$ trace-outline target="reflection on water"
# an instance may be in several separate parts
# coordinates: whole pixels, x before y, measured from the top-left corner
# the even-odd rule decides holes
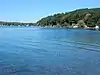
[[[78,29],[69,29],[47,28],[31,27],[25,28],[27,27],[0,27],[0,75],[99,75],[100,73],[100,31],[94,31]]]

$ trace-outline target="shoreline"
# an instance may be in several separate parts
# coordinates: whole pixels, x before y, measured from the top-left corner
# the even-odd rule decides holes
[[[92,27],[78,27],[68,26],[70,27],[66,26],[55,26],[57,25],[53,26],[47,26],[35,25],[30,25],[32,26],[26,25],[15,25],[17,26],[13,25],[8,26],[6,25],[0,25],[0,27],[37,27],[50,28],[60,28],[73,29],[79,29],[92,30],[100,30],[100,28]]]

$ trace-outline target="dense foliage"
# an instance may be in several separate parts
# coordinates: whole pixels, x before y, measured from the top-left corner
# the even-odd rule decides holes
[[[100,26],[100,8],[94,8],[90,9],[87,8],[83,9],[78,9],[74,11],[64,13],[60,13],[56,14],[43,18],[37,22],[38,25],[45,26],[54,26],[52,25],[61,26],[69,26],[78,25],[80,27],[88,26],[89,27],[93,27],[97,25]]]

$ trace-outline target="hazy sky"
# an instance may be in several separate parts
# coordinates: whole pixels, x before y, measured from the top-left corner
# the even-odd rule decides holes
[[[91,8],[100,7],[100,0],[0,0],[0,20],[7,21],[18,21],[31,22],[35,22],[45,16],[60,12],[65,12],[81,8]]]

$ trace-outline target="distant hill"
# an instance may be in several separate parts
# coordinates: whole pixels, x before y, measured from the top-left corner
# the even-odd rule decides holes
[[[56,25],[60,26],[58,25],[63,26],[69,26],[78,25],[80,27],[84,27],[86,25],[89,27],[93,27],[97,25],[100,26],[100,8],[94,8],[90,9],[86,8],[84,9],[78,9],[70,12],[60,13],[45,17],[38,21],[37,24],[43,26],[51,26]]]
[[[0,21],[0,25],[12,26],[10,25],[16,26],[20,25],[23,26],[30,25],[28,26],[36,25],[36,23],[27,23],[15,22],[8,22]]]

